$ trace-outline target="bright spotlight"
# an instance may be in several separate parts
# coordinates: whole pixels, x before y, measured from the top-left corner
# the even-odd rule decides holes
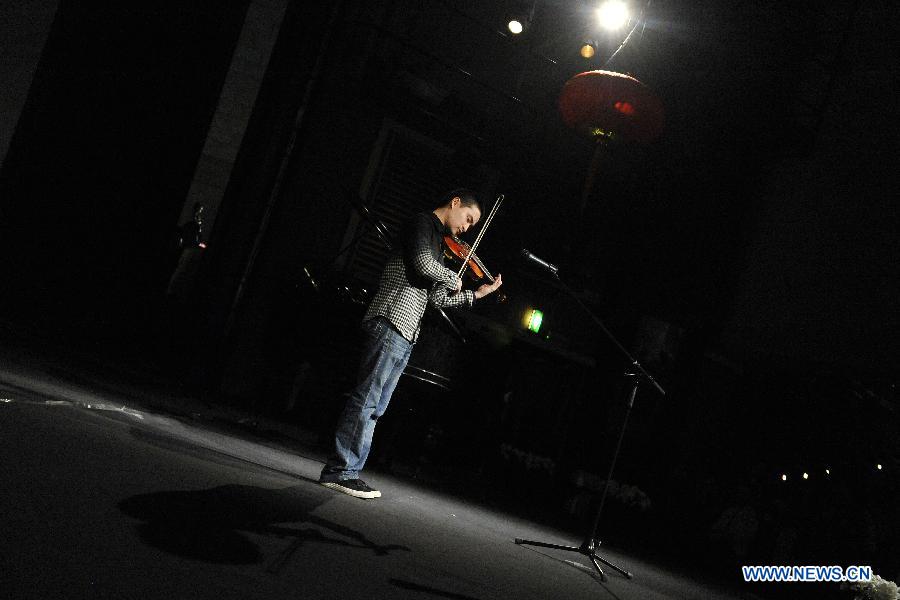
[[[611,30],[619,29],[627,23],[629,17],[627,4],[620,0],[607,0],[598,8],[597,13],[600,24],[605,28]]]
[[[511,33],[515,34],[519,34],[523,31],[523,27],[522,23],[518,20],[513,19],[508,24],[508,28]]]
[[[786,474],[782,474],[781,476],[781,480],[783,481],[787,481],[787,476]]]
[[[802,476],[804,480],[808,480],[809,478],[809,474],[805,472],[804,472]]]

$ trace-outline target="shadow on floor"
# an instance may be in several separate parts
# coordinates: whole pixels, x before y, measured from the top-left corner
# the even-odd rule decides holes
[[[382,556],[396,550],[410,551],[408,547],[394,544],[384,545],[374,543],[363,533],[310,514],[316,508],[333,497],[333,493],[304,485],[278,489],[266,489],[254,486],[227,485],[200,491],[164,491],[132,496],[120,502],[118,506],[123,513],[141,521],[137,526],[138,535],[147,544],[173,554],[214,563],[233,564],[262,563],[263,557],[258,546],[248,537],[248,533],[294,538],[291,544],[269,563],[266,570],[278,573],[294,551],[307,542],[333,544],[372,550],[375,555]],[[282,524],[301,522],[316,526],[304,528]],[[323,533],[322,529],[332,532],[334,536]]]

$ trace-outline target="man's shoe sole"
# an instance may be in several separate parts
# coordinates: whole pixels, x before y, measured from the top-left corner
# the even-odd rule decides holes
[[[381,497],[381,492],[376,490],[365,492],[360,491],[349,488],[342,485],[338,482],[318,482],[323,486],[346,494],[357,498],[370,499]]]

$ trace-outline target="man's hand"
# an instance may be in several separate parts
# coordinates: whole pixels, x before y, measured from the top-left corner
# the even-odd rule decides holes
[[[463,282],[461,278],[457,277],[456,279],[455,286],[449,289],[448,296],[453,296],[460,292],[463,286]]]
[[[482,298],[492,293],[498,289],[502,284],[502,277],[499,273],[494,280],[494,282],[490,284],[484,284],[479,287],[474,293],[476,299]]]

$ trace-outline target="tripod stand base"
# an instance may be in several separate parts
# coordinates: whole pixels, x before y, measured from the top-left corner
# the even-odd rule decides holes
[[[599,563],[603,563],[619,572],[629,579],[633,579],[633,574],[608,561],[596,553],[596,547],[599,543],[592,540],[579,547],[554,544],[543,542],[515,538],[515,543],[519,545],[529,545],[573,552],[577,552],[588,557],[600,575],[601,581],[606,582],[607,578]]]

